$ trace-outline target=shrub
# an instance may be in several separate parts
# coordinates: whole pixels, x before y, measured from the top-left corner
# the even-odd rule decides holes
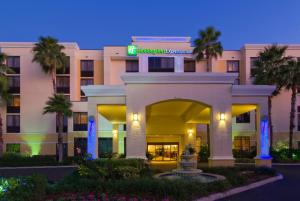
[[[34,176],[24,177],[15,178],[3,179],[5,178],[0,179],[0,200],[19,201],[23,201],[27,200],[36,201],[42,200],[46,193],[47,181],[45,177],[38,175],[32,175]]]
[[[198,158],[199,162],[207,162],[209,157],[209,153],[208,146],[206,145],[201,145],[200,150],[198,154]]]
[[[115,168],[114,168],[112,172],[112,179],[127,179],[136,178],[140,176],[140,173],[138,169],[134,167],[128,166],[120,166]]]
[[[290,156],[289,149],[287,148],[282,148],[280,149],[272,149],[271,151],[271,155],[273,158],[273,162],[299,162],[300,160],[300,150],[296,149],[293,149],[291,150],[292,154],[292,159]]]

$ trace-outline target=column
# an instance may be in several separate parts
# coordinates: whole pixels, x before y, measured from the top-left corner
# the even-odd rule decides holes
[[[234,159],[232,153],[232,125],[231,118],[232,120],[231,111],[231,104],[222,105],[220,104],[218,105],[214,105],[211,111],[211,118],[209,127],[210,133],[210,150],[209,165],[210,167],[223,166],[234,166]]]
[[[175,72],[184,72],[184,57],[180,56],[176,56],[175,59]]]
[[[112,130],[113,142],[113,153],[117,153],[118,155],[119,151],[119,124],[113,124]]]
[[[91,155],[93,159],[98,158],[98,114],[97,105],[88,103],[88,123],[87,142],[87,153]]]
[[[256,111],[256,131],[257,151],[257,155],[255,158],[255,165],[258,166],[264,166],[271,167],[272,165],[272,159],[269,153],[270,145],[269,126],[269,122],[267,109],[267,105],[263,104],[265,105],[258,105]]]
[[[137,158],[146,159],[146,141],[145,122],[146,124],[145,117],[145,108],[135,108],[135,105],[127,104],[126,115],[127,130],[126,147],[126,158]]]
[[[148,56],[146,55],[140,55],[139,58],[139,72],[146,73],[148,72]]]

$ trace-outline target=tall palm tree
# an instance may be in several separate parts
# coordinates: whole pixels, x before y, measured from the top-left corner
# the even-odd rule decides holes
[[[283,86],[280,74],[280,70],[282,66],[286,64],[290,57],[285,57],[285,53],[288,46],[284,46],[280,47],[275,44],[273,46],[267,47],[259,53],[259,59],[255,63],[255,68],[251,69],[251,75],[254,79],[254,84],[271,85],[275,85],[276,87],[271,96],[268,97],[268,112],[270,132],[270,146],[272,149],[273,141],[273,135],[272,110],[272,98],[278,95]]]
[[[67,63],[67,57],[63,51],[65,46],[58,44],[58,40],[49,36],[46,37],[40,37],[38,43],[36,43],[33,49],[34,56],[33,58],[33,62],[37,62],[41,65],[42,69],[46,74],[50,74],[52,78],[53,90],[54,93],[56,93],[56,70],[60,70],[64,71]]]
[[[296,61],[292,59],[288,61],[287,65],[284,66],[280,74],[282,77],[283,82],[284,86],[287,90],[291,90],[292,94],[291,95],[291,107],[290,114],[289,133],[289,147],[290,157],[292,157],[293,139],[293,134],[295,126],[296,101],[297,91],[298,86],[300,86],[300,61]]]
[[[7,57],[4,53],[0,53],[0,101],[1,103],[8,102],[11,100],[11,97],[8,92],[8,80],[7,76],[6,76],[8,72],[13,72],[13,70],[8,67],[5,63]],[[3,154],[3,130],[2,125],[3,127],[2,121],[2,117],[0,112],[0,158]]]
[[[207,63],[207,72],[209,72],[212,67],[211,64],[211,59],[213,58],[217,58],[218,56],[222,56],[223,50],[222,43],[218,40],[221,34],[221,32],[216,30],[215,29],[214,27],[210,26],[204,30],[200,30],[199,33],[199,38],[198,38],[194,40],[195,46],[193,53],[196,57],[196,61],[199,61],[205,59]]]
[[[63,160],[63,118],[66,117],[71,117],[72,115],[72,103],[67,99],[66,99],[64,95],[60,94],[54,94],[53,97],[49,97],[48,102],[47,100],[46,105],[44,108],[43,114],[50,113],[55,113],[57,114],[58,124],[58,144],[59,162],[62,162]]]

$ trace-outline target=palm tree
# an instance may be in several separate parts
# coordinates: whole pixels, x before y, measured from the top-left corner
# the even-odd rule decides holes
[[[71,107],[72,109],[72,103],[67,99],[66,99],[64,95],[60,94],[54,94],[53,97],[49,97],[48,102],[47,100],[46,105],[44,108],[43,114],[50,113],[55,113],[57,114],[58,124],[58,144],[59,162],[62,162],[63,158],[63,118],[66,117],[70,117],[72,116],[72,112]]]
[[[0,53],[0,101],[1,103],[10,101],[11,96],[9,95],[8,90],[8,80],[7,76],[6,76],[8,72],[13,72],[13,70],[8,67],[5,63],[7,57],[4,53]],[[3,154],[3,130],[2,125],[3,127],[1,113],[0,114],[0,158]]]
[[[199,61],[205,59],[207,63],[207,72],[209,72],[212,67],[211,64],[211,59],[213,58],[217,58],[218,56],[222,56],[223,50],[223,48],[221,42],[219,41],[218,40],[221,34],[221,32],[216,30],[215,29],[214,27],[210,26],[204,30],[200,30],[199,33],[199,38],[195,39],[194,44],[195,42],[195,47],[193,51],[193,53],[196,57],[196,61]]]
[[[290,114],[289,133],[289,149],[290,157],[292,157],[293,139],[293,134],[295,126],[296,101],[297,91],[298,86],[300,86],[300,61],[296,61],[292,59],[288,61],[288,63],[282,69],[281,74],[284,86],[287,90],[291,90],[292,91],[291,98],[291,107]]]
[[[270,132],[270,146],[272,149],[273,141],[273,135],[272,110],[272,98],[278,95],[283,86],[280,74],[280,70],[282,66],[286,64],[290,57],[285,57],[285,53],[287,46],[278,47],[275,43],[273,46],[267,47],[259,53],[259,59],[255,63],[255,68],[251,69],[251,75],[254,79],[254,84],[269,85],[275,85],[276,87],[271,96],[268,97],[268,112]]]
[[[33,49],[34,56],[33,58],[33,62],[37,62],[41,65],[42,69],[46,74],[50,74],[52,78],[53,90],[54,93],[56,93],[56,70],[60,70],[64,71],[67,61],[67,56],[62,52],[65,46],[58,44],[58,40],[49,36],[47,37],[40,37],[38,43],[36,43]]]

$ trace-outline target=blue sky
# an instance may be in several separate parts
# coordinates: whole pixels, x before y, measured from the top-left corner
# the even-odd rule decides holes
[[[187,36],[196,37],[199,29],[212,25],[222,32],[221,40],[225,49],[239,49],[244,43],[300,43],[300,1],[294,0],[171,0],[104,0],[1,0],[0,9],[0,41],[36,41],[39,36],[51,35],[62,41],[77,42],[82,49],[100,49],[106,45],[127,45],[130,41],[130,36],[134,35],[145,36]]]

